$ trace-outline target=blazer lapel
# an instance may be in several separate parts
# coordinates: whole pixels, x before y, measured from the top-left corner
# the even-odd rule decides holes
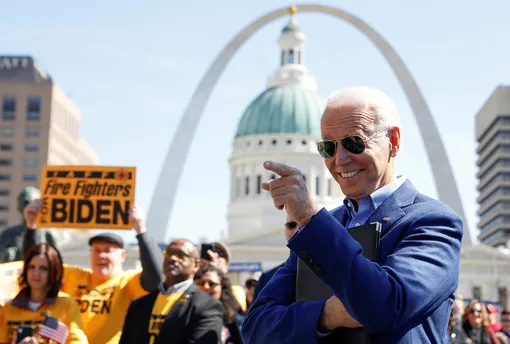
[[[347,225],[348,219],[348,213],[344,206],[342,206],[337,208],[332,211],[332,216],[341,224],[345,227]]]
[[[170,319],[177,319],[181,318],[189,307],[192,296],[197,289],[196,285],[193,283],[179,298],[174,304],[171,309],[167,317],[167,321]]]
[[[405,213],[402,208],[412,204],[418,192],[417,191],[409,180],[405,180],[407,181],[401,186],[389,197],[373,212],[369,218],[368,223],[375,222],[379,222],[382,224],[381,239],[397,221],[405,215]]]

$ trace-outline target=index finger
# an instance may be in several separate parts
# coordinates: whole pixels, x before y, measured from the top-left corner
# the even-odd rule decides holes
[[[280,163],[272,161],[265,161],[264,164],[264,168],[277,174],[282,177],[289,176],[296,173],[298,170],[290,166]]]

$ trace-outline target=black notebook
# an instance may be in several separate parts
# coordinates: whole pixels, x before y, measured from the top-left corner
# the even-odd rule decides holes
[[[322,300],[330,298],[333,294],[331,291],[313,271],[300,259],[298,259],[296,285],[296,301],[307,301]],[[364,257],[374,262],[378,261],[379,251],[379,244],[381,233],[381,225],[378,221],[372,223],[347,229],[352,238],[362,246],[362,253]],[[347,328],[338,328],[327,336],[320,339],[318,343],[343,343],[370,344],[370,335],[362,328],[351,329]]]

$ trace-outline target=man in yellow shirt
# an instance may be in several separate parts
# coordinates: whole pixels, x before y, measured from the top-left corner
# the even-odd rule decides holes
[[[118,343],[127,310],[132,300],[147,294],[151,291],[156,290],[161,282],[163,274],[162,270],[163,256],[161,251],[157,244],[149,238],[146,232],[144,213],[134,205],[130,210],[129,215],[139,245],[140,257],[142,268],[141,272],[132,270],[124,271],[122,267],[126,254],[122,237],[112,233],[102,233],[91,238],[89,242],[91,248],[90,255],[91,270],[78,267],[65,266],[62,291],[72,296],[78,303],[80,310],[85,332],[90,343],[99,344],[113,344]],[[33,202],[25,208],[24,213],[27,228],[23,247],[30,247],[38,242],[38,232],[35,226],[36,216],[41,207],[40,199]]]

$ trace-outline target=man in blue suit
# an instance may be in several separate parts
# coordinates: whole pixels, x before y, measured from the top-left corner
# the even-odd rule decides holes
[[[246,344],[297,343],[310,344],[325,340],[332,329],[343,327],[364,327],[371,335],[371,343],[406,344],[443,343],[459,277],[460,251],[463,229],[461,218],[442,203],[418,192],[404,176],[396,177],[394,170],[394,160],[401,147],[400,125],[396,108],[392,100],[380,91],[365,87],[354,87],[339,91],[329,99],[321,120],[322,141],[317,145],[328,169],[345,195],[344,205],[330,212],[316,206],[308,193],[303,176],[298,169],[280,163],[267,161],[263,166],[281,177],[261,184],[271,195],[276,208],[286,210],[289,216],[297,222],[299,230],[288,243],[291,253],[284,266],[280,268],[262,291],[248,313],[242,331]],[[303,260],[335,294],[327,300],[295,303],[295,290],[297,259]],[[363,257],[360,244],[353,240],[346,229],[375,221],[382,223],[379,259],[376,264]]]
[[[284,266],[284,263],[283,263],[267,271],[263,272],[260,276],[255,288],[254,297],[254,301],[260,292],[265,286],[273,276],[279,268]],[[293,220],[285,222],[285,235],[287,243],[294,234],[297,230],[297,223]]]

